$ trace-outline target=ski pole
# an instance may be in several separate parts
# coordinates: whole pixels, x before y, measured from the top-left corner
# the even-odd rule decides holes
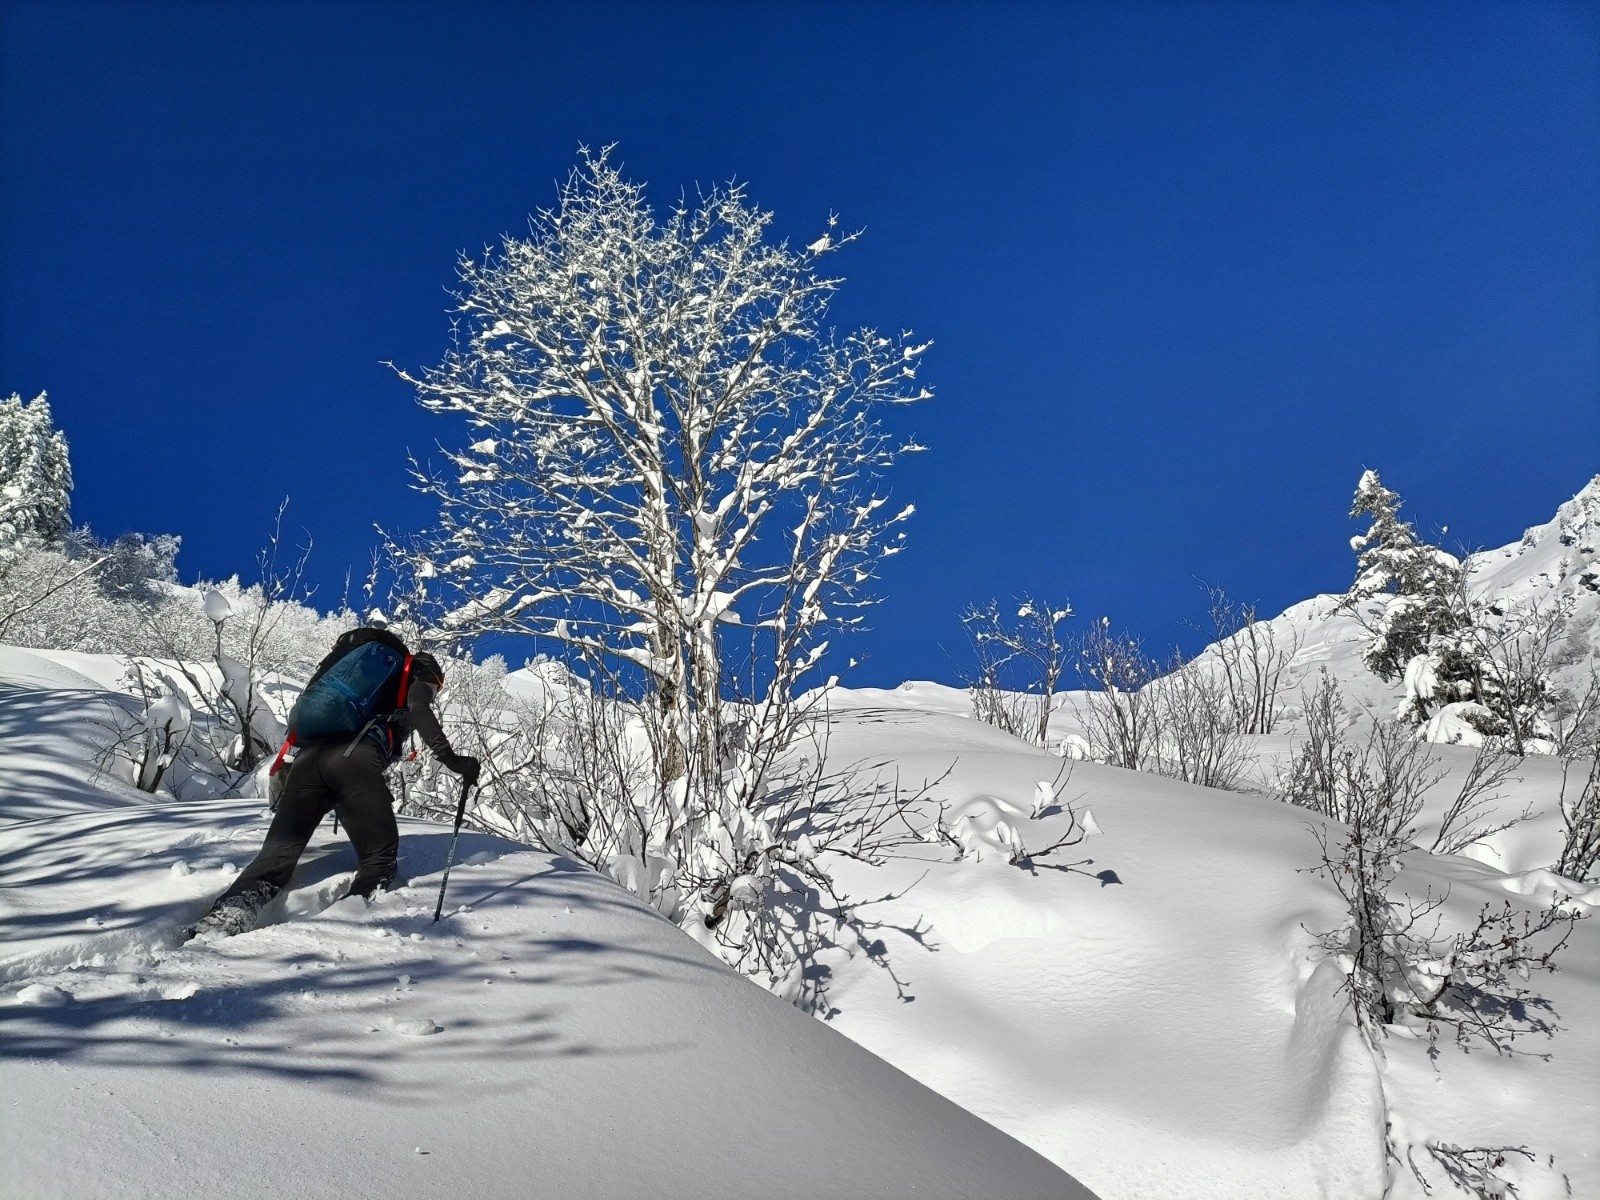
[[[455,817],[453,832],[448,852],[435,913],[433,919],[435,923],[441,919],[442,911],[449,873],[452,866],[459,834],[464,817],[467,798],[472,784],[464,780],[460,799]]]

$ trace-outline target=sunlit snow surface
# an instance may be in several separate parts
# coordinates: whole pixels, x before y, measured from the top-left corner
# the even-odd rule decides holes
[[[354,865],[347,843],[324,826],[286,899],[267,909],[265,928],[214,945],[172,949],[176,927],[198,915],[258,846],[265,824],[259,801],[160,802],[108,781],[92,786],[92,720],[103,701],[86,678],[30,653],[0,649],[0,1104],[0,1194],[10,1197],[472,1196],[476,1197],[1087,1196],[1041,1157],[828,1029],[734,975],[612,883],[569,862],[481,835],[464,835],[444,922],[430,920],[449,831],[423,822],[402,822],[401,870],[414,884],[369,906],[342,896]]]
[[[1581,921],[1554,974],[1535,977],[1554,1035],[1525,1034],[1511,1059],[1480,1046],[1465,1054],[1446,1035],[1431,1061],[1427,1043],[1397,1031],[1376,1060],[1356,1036],[1331,966],[1316,967],[1314,937],[1342,923],[1332,887],[1307,871],[1318,859],[1308,814],[1258,795],[1228,794],[1085,762],[1069,764],[970,720],[964,691],[914,681],[895,688],[835,692],[828,755],[837,768],[863,767],[912,789],[938,779],[928,799],[954,813],[973,803],[1029,812],[1042,779],[1060,786],[1062,799],[1093,811],[1098,835],[1033,875],[994,857],[952,863],[949,847],[875,869],[841,866],[840,881],[856,897],[889,897],[864,909],[883,946],[831,960],[834,1026],[1047,1155],[1106,1197],[1356,1197],[1424,1195],[1407,1164],[1385,1163],[1384,1097],[1399,1146],[1414,1145],[1438,1195],[1453,1190],[1421,1148],[1430,1138],[1462,1146],[1527,1146],[1536,1161],[1503,1168],[1523,1197],[1600,1196],[1600,921]],[[1562,763],[1534,755],[1519,763],[1494,809],[1508,817],[1530,805],[1536,816],[1455,858],[1409,857],[1400,883],[1411,895],[1447,894],[1446,927],[1460,927],[1488,903],[1540,907],[1552,900]],[[1600,646],[1600,477],[1518,543],[1480,556],[1479,594],[1517,601],[1569,596],[1574,660],[1560,681],[1581,688],[1585,654]],[[1361,667],[1365,631],[1327,595],[1297,604],[1270,623],[1284,646],[1296,644],[1283,729],[1252,741],[1252,784],[1264,790],[1295,739],[1300,693],[1326,669],[1343,685],[1353,717],[1392,715],[1401,693]],[[1435,747],[1449,774],[1428,797],[1421,829],[1431,832],[1475,754],[1468,746]],[[1050,735],[1056,744],[1082,731],[1070,692],[1059,697]],[[1065,815],[1048,815],[1019,827],[1026,845],[1046,844],[1064,831]],[[1580,912],[1600,908],[1600,886],[1579,893]]]
[[[1577,1195],[1600,1195],[1600,922],[1581,923],[1559,974],[1537,982],[1565,1027],[1550,1039],[1531,1033],[1516,1046],[1551,1058],[1498,1059],[1486,1048],[1464,1054],[1447,1041],[1434,1068],[1424,1043],[1391,1038],[1381,1071],[1349,1022],[1331,964],[1316,968],[1312,934],[1337,927],[1341,911],[1329,886],[1306,872],[1318,856],[1306,813],[1259,796],[1221,793],[1095,764],[1075,763],[1061,797],[1092,811],[1102,832],[1031,874],[996,858],[952,862],[948,848],[876,868],[840,867],[840,883],[856,897],[895,896],[865,907],[887,967],[862,954],[833,956],[832,1024],[877,1053],[1046,1154],[1105,1197],[1373,1197],[1384,1188],[1383,1092],[1406,1114],[1410,1135],[1467,1144],[1528,1144],[1541,1162],[1518,1175],[1525,1196],[1565,1196],[1564,1171]],[[897,769],[902,783],[944,777],[930,798],[955,804],[983,794],[1027,812],[1039,779],[1054,779],[1063,762],[962,717],[868,704],[854,709],[845,695],[829,742],[830,758]],[[1450,890],[1449,914],[1463,920],[1486,902],[1541,903],[1551,892],[1532,869],[1549,861],[1555,827],[1547,815],[1507,836],[1508,876],[1464,857],[1408,865],[1407,888]],[[1556,763],[1531,761],[1503,803],[1551,797]],[[1023,822],[1023,839],[1041,845],[1063,832],[1064,814]],[[1459,774],[1472,752],[1450,746],[1440,751]],[[1392,1194],[1422,1194],[1407,1170]]]

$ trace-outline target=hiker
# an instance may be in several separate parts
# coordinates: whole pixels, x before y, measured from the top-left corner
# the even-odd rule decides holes
[[[356,849],[358,865],[349,893],[370,899],[374,892],[395,886],[399,834],[385,774],[415,730],[438,760],[472,787],[480,776],[479,760],[453,752],[431,705],[444,683],[443,670],[431,653],[410,654],[403,641],[385,628],[364,627],[342,634],[313,676],[290,715],[290,735],[273,768],[276,776],[289,771],[261,851],[188,934],[232,935],[252,928],[261,909],[286,886],[312,834],[329,811],[335,811]]]

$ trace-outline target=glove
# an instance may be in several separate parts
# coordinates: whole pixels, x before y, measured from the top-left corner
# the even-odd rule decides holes
[[[478,782],[481,772],[481,764],[479,759],[471,756],[455,754],[449,759],[444,761],[444,765],[450,770],[460,776],[468,787],[475,786]]]

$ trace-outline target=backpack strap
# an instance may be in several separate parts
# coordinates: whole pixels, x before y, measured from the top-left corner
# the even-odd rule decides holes
[[[399,683],[396,706],[397,711],[406,708],[410,676],[412,671],[413,657],[408,651],[405,657]]]
[[[379,718],[375,716],[367,721],[361,728],[344,751],[342,757],[348,758],[366,735],[378,723]]]

